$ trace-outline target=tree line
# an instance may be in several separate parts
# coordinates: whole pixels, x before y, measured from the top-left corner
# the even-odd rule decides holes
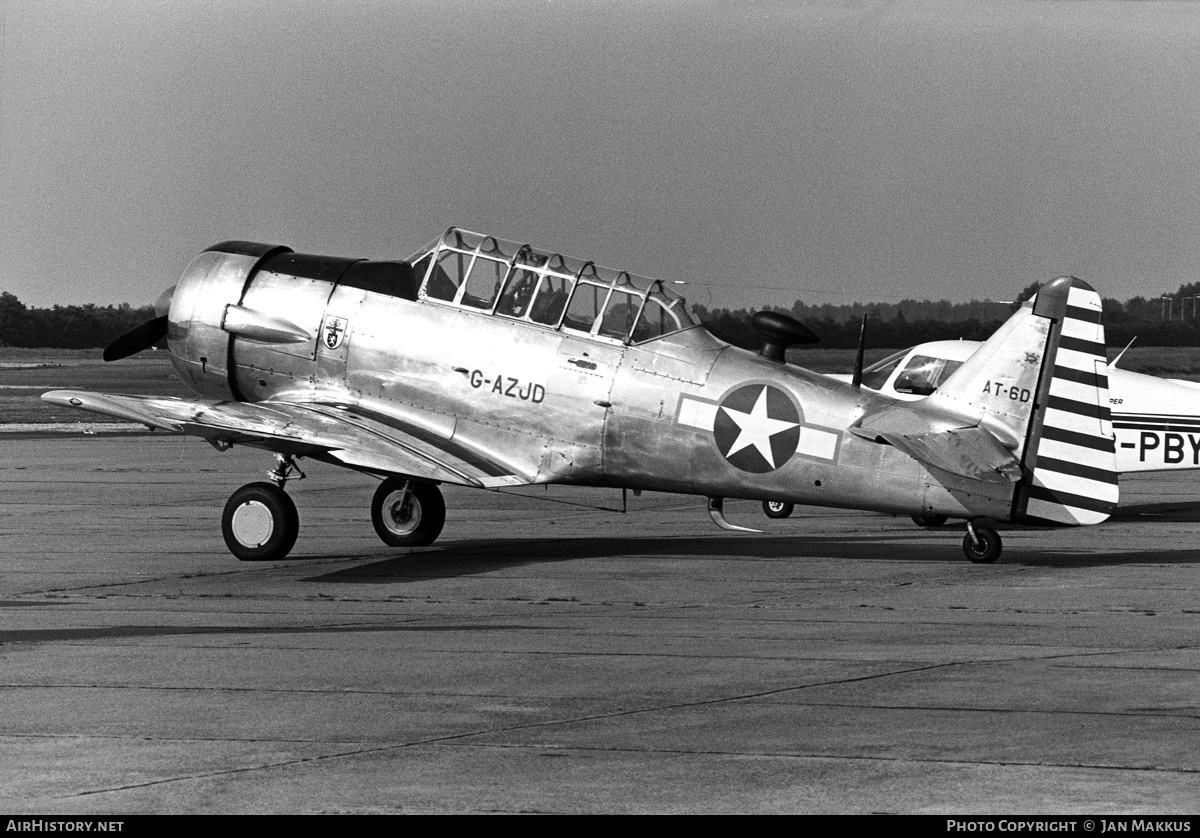
[[[153,306],[133,307],[128,304],[101,306],[92,304],[63,306],[56,305],[51,308],[28,308],[11,292],[0,292],[0,346],[36,348],[59,348],[82,349],[103,347],[120,335],[155,316]]]
[[[774,307],[775,311],[789,314],[821,337],[821,346],[832,348],[856,348],[865,316],[867,345],[874,348],[901,348],[928,341],[962,339],[984,341],[1039,287],[1037,282],[1023,289],[1011,303],[980,301],[962,303],[909,300],[886,304],[808,305],[798,300],[790,308]],[[1109,346],[1123,346],[1136,337],[1140,346],[1200,346],[1200,282],[1183,285],[1174,294],[1148,298],[1139,296],[1123,302],[1108,298],[1103,299],[1106,340]],[[694,308],[701,321],[716,335],[729,343],[749,349],[757,349],[762,341],[749,322],[756,309]]]
[[[1020,303],[1036,291],[1037,283],[1027,286],[1012,303],[981,301],[964,302],[903,300],[897,303],[810,306],[798,300],[789,308],[773,308],[794,317],[821,337],[821,346],[833,348],[857,347],[862,320],[866,316],[868,345],[875,348],[900,348],[931,340],[956,339],[986,340]],[[0,346],[39,348],[99,348],[156,315],[152,306],[134,307],[128,304],[101,306],[93,304],[28,308],[11,292],[0,292]],[[1110,346],[1123,346],[1135,337],[1142,346],[1200,346],[1200,283],[1188,283],[1171,295],[1149,298],[1138,296],[1124,302],[1104,299],[1105,335]],[[755,350],[762,342],[749,321],[756,309],[706,308],[698,305],[693,307],[702,322],[717,336],[737,346]]]

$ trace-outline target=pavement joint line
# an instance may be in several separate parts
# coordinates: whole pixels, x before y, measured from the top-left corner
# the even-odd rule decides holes
[[[899,764],[919,764],[1008,767],[1033,767],[1068,770],[1081,770],[1191,775],[1200,774],[1200,769],[1169,767],[1148,765],[1128,766],[1085,763],[1053,763],[1041,761],[1026,761],[941,759],[922,757],[886,757],[862,755],[831,755],[827,754],[720,751],[670,749],[645,749],[548,745],[543,743],[530,745],[462,743],[461,739],[485,734],[478,732],[405,743],[396,743],[388,745],[230,769],[161,779],[127,785],[88,790],[57,798],[61,800],[147,788],[183,782],[249,773],[375,754],[435,744],[445,744],[475,748],[559,750],[589,751],[607,753],[698,755],[739,758],[764,758],[786,760],[819,760],[846,762],[877,762]],[[529,724],[486,733],[499,733],[542,726]],[[274,740],[235,740],[249,742]]]
[[[641,749],[625,747],[566,746],[544,743],[532,744],[510,743],[465,743],[456,747],[489,748],[519,750],[523,749],[589,751],[608,753],[620,752],[638,754],[644,753],[733,757],[828,760],[833,761],[874,761],[879,762],[975,766],[1020,767],[1170,773],[1187,775],[1200,774],[1200,768],[1170,767],[1149,765],[1131,766],[1094,763],[1076,763],[1035,761],[942,759],[930,757],[889,757],[885,756],[796,752],[690,750],[680,749]]]
[[[828,681],[798,687],[789,687],[738,696],[730,696],[691,702],[683,702],[649,708],[640,708],[552,721],[530,723],[480,731],[469,731],[405,743],[400,743],[333,754],[278,762],[183,777],[168,778],[142,783],[79,792],[71,797],[81,797],[156,786],[176,782],[222,776],[330,760],[435,744],[462,742],[468,739],[491,735],[625,717],[636,715],[736,702],[813,687],[859,682],[915,672],[958,666],[960,661],[905,669],[887,673]]]
[[[0,690],[93,690],[116,691],[272,694],[328,696],[333,697],[361,695],[406,698],[469,698],[475,700],[545,700],[544,696],[507,693],[410,692],[390,690],[346,689],[310,689],[250,687],[94,684],[0,684]],[[1021,708],[833,702],[802,702],[802,707],[951,713],[1044,716],[1072,716],[1153,719],[1200,719],[1200,713],[1190,712],[1080,710],[1053,708]],[[541,726],[551,726],[735,702],[757,697],[737,696],[654,708],[638,708],[594,716],[555,720],[510,728],[451,735],[449,739],[493,734]],[[244,742],[267,741],[263,738],[233,739],[223,737],[150,737],[161,741],[237,741]],[[35,734],[5,733],[0,738],[75,738],[76,734]],[[813,685],[782,688],[775,693],[805,690],[812,686],[829,686],[845,682],[823,682]],[[271,739],[269,741],[287,741],[318,743],[322,740],[294,739]],[[124,736],[96,736],[89,734],[82,738],[129,739]],[[400,743],[405,747],[414,743]]]
[[[57,798],[61,800],[147,788],[194,780],[200,780],[268,770],[349,757],[362,756],[408,747],[406,742],[372,748],[362,748],[351,751],[282,761],[175,777],[170,777],[139,783],[83,791]],[[206,740],[210,741],[228,741],[226,740]],[[246,740],[252,742],[257,740]]]

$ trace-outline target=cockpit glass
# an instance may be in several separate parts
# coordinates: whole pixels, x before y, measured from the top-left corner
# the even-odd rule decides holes
[[[509,267],[508,262],[486,257],[481,254],[474,261],[461,302],[464,305],[474,308],[490,310],[508,273]]]
[[[529,319],[535,322],[552,326],[557,326],[566,306],[573,282],[571,278],[551,274],[547,274],[541,278],[535,298],[530,308]]]
[[[951,374],[961,366],[963,362],[921,355],[915,355],[895,379],[894,389],[898,392],[924,396],[932,394]]]
[[[862,375],[862,386],[876,391],[880,390],[893,372],[908,353],[907,349],[891,355],[865,368]]]
[[[633,343],[638,343],[658,337],[680,328],[678,323],[672,314],[659,300],[652,296],[647,301],[631,336]]]
[[[496,311],[500,314],[508,317],[521,318],[525,316],[538,284],[538,277],[537,272],[519,267],[514,271],[500,298]]]
[[[643,342],[692,327],[699,323],[682,298],[661,281],[603,267],[567,256],[536,251],[532,247],[451,227],[444,235],[408,260],[417,268],[416,282],[425,281],[419,296],[556,328],[561,327],[624,342]]]
[[[567,328],[585,332],[590,332],[601,312],[609,292],[609,288],[600,286],[589,282],[579,282],[571,298],[563,324]]]
[[[624,340],[632,331],[635,319],[641,306],[642,297],[630,291],[614,289],[608,299],[603,318],[598,334],[608,337]]]
[[[474,254],[451,250],[443,250],[439,255],[426,282],[425,293],[427,297],[438,300],[453,301],[457,295],[458,289],[466,275]]]

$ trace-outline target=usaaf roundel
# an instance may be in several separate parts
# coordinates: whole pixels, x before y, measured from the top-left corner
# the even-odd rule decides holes
[[[713,428],[715,442],[721,454],[730,464],[743,471],[754,473],[766,473],[777,469],[786,463],[798,449],[801,419],[796,405],[785,392],[768,384],[748,384],[732,391],[721,401],[716,412]]]

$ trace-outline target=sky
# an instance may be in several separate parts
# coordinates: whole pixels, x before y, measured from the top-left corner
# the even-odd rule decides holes
[[[903,2],[771,2],[686,0],[0,0],[0,285],[27,305],[151,303],[204,247],[230,238],[284,244],[299,252],[378,259],[405,258],[452,224],[654,277],[683,281],[686,297],[705,306],[738,307],[931,299],[1011,299],[1031,282],[1074,273],[1108,297],[1158,296],[1200,276],[1200,3],[907,0]]]

